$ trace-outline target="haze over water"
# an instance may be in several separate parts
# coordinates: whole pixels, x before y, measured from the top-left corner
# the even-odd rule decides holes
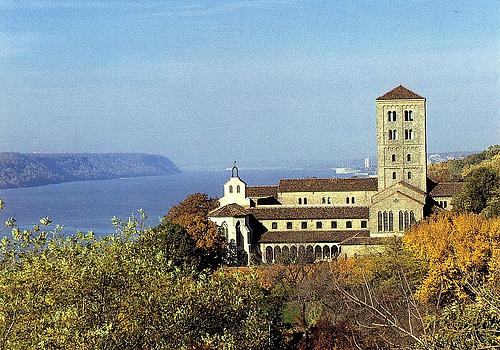
[[[0,196],[6,203],[6,208],[0,212],[0,222],[4,222],[9,217],[15,217],[19,226],[26,228],[37,222],[42,217],[50,216],[54,224],[63,225],[67,233],[92,230],[97,234],[103,234],[115,232],[110,220],[114,216],[125,219],[142,208],[148,216],[147,225],[154,226],[158,224],[169,208],[182,200],[191,193],[202,192],[214,197],[220,197],[223,193],[223,185],[231,175],[230,171],[192,171],[174,175],[151,177],[142,177],[111,180],[73,182],[36,187],[0,190]],[[240,177],[249,185],[276,185],[281,178],[311,177],[337,177],[333,170],[299,170],[295,169],[251,170],[240,169]]]

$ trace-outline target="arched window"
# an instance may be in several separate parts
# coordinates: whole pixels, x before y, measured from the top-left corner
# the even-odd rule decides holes
[[[240,185],[237,185],[236,190],[237,193],[240,193],[241,190]]]
[[[349,204],[350,200],[349,197],[346,197],[346,204]]]
[[[407,154],[407,161],[410,162],[411,160],[411,154]]]
[[[333,203],[331,201],[331,197],[328,197],[328,204],[329,204]]]
[[[408,114],[409,114],[407,110],[405,110],[404,113],[404,120],[407,121],[408,121]]]
[[[367,228],[367,221],[366,220],[362,220],[361,223],[361,228]]]
[[[410,211],[410,225],[414,225],[416,223],[415,216],[413,211]]]
[[[389,136],[388,134],[389,140],[393,140],[393,131],[391,130],[389,130]]]
[[[233,193],[233,187],[231,184],[229,187],[229,193]]]
[[[393,231],[394,230],[393,227],[393,212],[391,211],[389,211],[389,231]]]
[[[326,204],[326,198],[324,197],[322,197],[322,204]]]
[[[384,211],[383,214],[383,231],[388,231],[388,217],[387,212]]]
[[[265,250],[266,263],[268,263],[268,264],[273,262],[273,248],[271,246],[267,246]]]
[[[346,228],[352,228],[352,221],[346,221]]]
[[[392,175],[392,179],[396,179],[396,172],[393,172]]]
[[[304,198],[303,201],[304,205],[308,204],[307,203],[307,198]]]
[[[388,120],[389,122],[392,121],[392,112],[390,111],[387,112]]]
[[[393,130],[393,139],[396,140],[398,139],[397,132],[397,130]]]
[[[393,111],[392,116],[392,121],[396,121],[396,117],[397,115],[396,111]]]
[[[396,160],[396,155],[394,154],[392,154],[391,158],[392,162],[395,162]]]
[[[298,204],[301,205],[302,203],[302,198],[299,198],[298,200]]]
[[[228,239],[228,226],[226,222],[224,221],[221,226],[221,229],[223,234],[226,239]]]
[[[411,172],[408,172],[407,174],[407,178],[410,179],[411,179]]]
[[[325,260],[329,260],[330,258],[330,247],[325,245],[323,248],[323,259]]]
[[[355,204],[355,197],[351,197],[351,203],[354,204]]]
[[[379,232],[382,231],[382,214],[379,210],[378,215],[378,230]]]
[[[411,109],[409,112],[408,110],[408,121],[413,121],[413,117]]]
[[[409,221],[409,215],[408,211],[405,211],[404,214],[404,227],[405,229],[409,227],[410,226]]]

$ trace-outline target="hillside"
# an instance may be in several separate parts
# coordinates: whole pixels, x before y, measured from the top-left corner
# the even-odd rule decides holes
[[[93,153],[30,154],[3,152],[0,156],[0,188],[27,187],[74,181],[108,179],[129,177],[167,175],[181,172],[168,158],[159,155],[116,153],[91,154]]]

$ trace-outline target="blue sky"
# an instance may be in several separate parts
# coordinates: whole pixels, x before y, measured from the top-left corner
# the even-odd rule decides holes
[[[359,158],[376,154],[375,141],[374,98],[401,84],[428,98],[428,151],[479,150],[500,141],[500,1],[294,1],[290,0],[222,1],[18,1],[0,0],[0,151],[43,152],[145,152],[166,155],[182,168],[230,165],[235,158],[242,166],[261,161],[280,163],[287,160]]]

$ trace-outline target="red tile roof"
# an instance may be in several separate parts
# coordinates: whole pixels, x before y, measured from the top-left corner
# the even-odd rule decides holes
[[[268,231],[262,235],[259,241],[261,243],[302,243],[331,242],[338,243],[355,236],[358,237],[369,237],[369,230],[340,230],[338,231]]]
[[[369,211],[368,207],[357,206],[349,207],[310,207],[304,206],[302,207],[282,207],[262,208],[264,207],[249,208],[249,210],[257,220],[271,220],[316,219],[369,219]]]
[[[399,85],[399,86],[393,89],[381,96],[375,99],[378,100],[387,100],[408,99],[425,99],[425,98],[415,93],[401,85]]]
[[[252,186],[250,187],[246,187],[246,197],[277,197],[277,191],[278,187],[276,186]]]
[[[431,190],[429,194],[433,197],[450,197],[462,191],[464,184],[464,182],[442,182],[444,183],[439,183]]]
[[[229,204],[222,207],[218,208],[214,210],[207,215],[210,217],[240,217],[245,216],[251,214],[246,209],[241,206],[237,204]]]
[[[369,177],[371,178],[322,178],[324,179],[316,178],[294,179],[283,179],[279,181],[278,192],[324,192],[347,191],[377,191],[378,187],[378,183],[377,178]]]

